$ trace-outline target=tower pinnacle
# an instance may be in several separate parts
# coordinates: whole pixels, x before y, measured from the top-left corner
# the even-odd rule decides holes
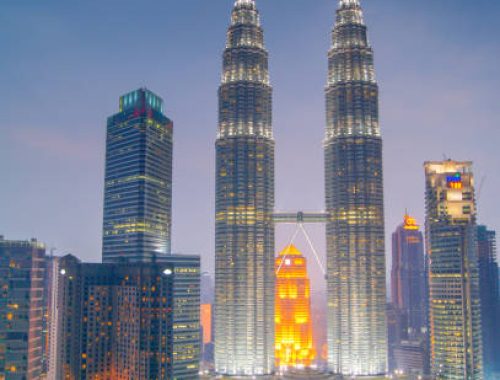
[[[242,6],[246,5],[249,6],[255,7],[255,0],[236,0],[235,4],[234,5],[235,7]]]
[[[340,8],[347,8],[360,7],[361,5],[359,0],[340,0],[339,7]]]

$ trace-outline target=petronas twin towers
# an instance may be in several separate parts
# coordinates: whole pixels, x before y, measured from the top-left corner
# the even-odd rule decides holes
[[[216,294],[215,317],[215,367],[218,374],[233,376],[254,376],[271,374],[274,370],[274,156],[274,142],[272,128],[272,89],[269,82],[268,59],[258,12],[254,0],[237,0],[233,10],[224,53],[222,81],[219,91],[219,126],[216,147]],[[377,375],[386,372],[387,348],[385,307],[386,301],[382,158],[382,145],[378,120],[378,87],[375,80],[372,50],[367,40],[367,33],[359,0],[340,0],[329,58],[329,70],[326,91],[327,125],[324,143],[327,223],[328,355],[330,368],[333,372],[348,375]]]

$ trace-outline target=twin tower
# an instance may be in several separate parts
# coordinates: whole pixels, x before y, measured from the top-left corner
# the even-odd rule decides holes
[[[275,149],[272,127],[272,89],[269,78],[268,61],[259,14],[254,0],[237,0],[233,9],[223,59],[222,83],[219,89],[219,125],[216,146],[216,245],[215,368],[217,373],[232,376],[254,376],[271,374],[274,370],[275,225],[273,220],[275,189],[274,157]],[[340,0],[328,60],[328,79],[326,88],[325,179],[326,201],[328,331],[329,365],[333,372],[346,375],[376,375],[385,373],[387,364],[386,301],[382,154],[382,145],[378,116],[378,87],[375,79],[372,50],[367,39],[367,32],[359,0]]]

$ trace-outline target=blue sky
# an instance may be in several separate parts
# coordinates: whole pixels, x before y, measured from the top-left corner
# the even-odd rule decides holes
[[[0,84],[2,91],[0,106],[0,169],[2,173],[0,196],[0,234],[17,239],[36,237],[62,253],[71,252],[88,261],[100,260],[105,129],[106,117],[117,111],[119,95],[144,85],[164,98],[166,114],[175,121],[174,222],[173,248],[178,252],[203,254],[205,269],[213,270],[214,141],[217,124],[217,88],[220,80],[221,60],[232,0],[99,0],[71,1],[3,0],[0,6]],[[384,142],[386,217],[387,236],[397,227],[406,207],[423,222],[424,198],[423,161],[450,158],[474,161],[477,183],[482,183],[479,202],[479,221],[500,231],[500,204],[498,200],[500,155],[499,72],[500,50],[500,2],[489,0],[364,0],[365,17],[375,51],[377,75],[381,90],[381,123]],[[319,210],[323,208],[323,178],[324,86],[326,82],[327,54],[336,5],[335,0],[259,0],[270,58],[271,78],[274,89],[274,127],[277,146],[277,184],[276,205],[279,210]],[[280,250],[292,233],[288,227],[279,227],[276,250]],[[309,227],[320,252],[324,253],[324,241],[321,227]],[[305,241],[299,239],[298,246],[306,251]]]

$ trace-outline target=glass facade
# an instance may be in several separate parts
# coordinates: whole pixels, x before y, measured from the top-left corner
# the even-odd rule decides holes
[[[387,362],[386,293],[382,151],[378,114],[378,86],[375,79],[372,49],[367,40],[367,30],[359,0],[341,0],[337,12],[336,24],[333,30],[332,45],[328,55],[328,80],[326,90],[326,116],[327,125],[324,146],[325,157],[326,207],[329,217],[326,228],[327,236],[328,347],[329,368],[336,373],[347,375],[378,375],[386,372]]]
[[[238,0],[234,5],[223,58],[222,84],[219,89],[219,124],[216,148],[216,262],[215,287],[216,291],[215,320],[215,368],[217,373],[228,375],[262,375],[272,373],[274,364],[274,228],[272,217],[274,206],[274,142],[272,134],[272,90],[269,83],[268,64],[268,54],[264,47],[263,31],[260,25],[259,13],[253,0]]]
[[[392,235],[391,305],[395,308],[396,322],[396,332],[393,339],[389,341],[389,370],[392,372],[397,370],[422,375],[428,373],[426,345],[428,340],[427,327],[427,279],[424,250],[424,238],[419,226],[414,218],[406,214],[403,222]],[[408,360],[408,354],[418,353],[419,360],[414,361]],[[419,362],[422,366],[416,366]]]
[[[62,304],[60,317],[61,325],[61,379],[85,379],[106,380],[151,379],[193,380],[198,379],[200,350],[199,313],[200,291],[200,257],[171,255],[154,263],[128,264],[84,264],[71,255],[61,259],[59,277]]]
[[[106,158],[103,237],[103,262],[117,262],[122,258],[135,261],[151,261],[153,257],[169,254],[171,243],[172,172],[173,122],[163,115],[163,100],[147,89],[139,89],[121,97],[119,113],[109,118],[107,125]]]
[[[458,162],[450,160],[441,162],[425,162],[426,188],[426,244],[429,266],[431,366],[432,374],[436,379],[457,380],[483,380],[483,364],[478,263],[477,256],[476,211],[474,188],[474,180],[471,162]]]
[[[424,247],[423,236],[414,218],[406,215],[403,224],[399,226],[392,236],[392,245],[391,298],[392,302],[402,314],[403,320],[403,339],[407,339],[425,333],[426,327],[426,274],[424,254]]]
[[[496,249],[496,233],[485,226],[477,226],[478,251],[481,303],[482,327],[484,370],[486,380],[500,378],[500,293],[498,276],[499,272]]]
[[[45,250],[43,245],[35,240],[27,241],[13,241],[5,240],[0,235],[0,368],[0,379],[11,380],[38,379],[42,378],[44,345],[43,333]]]

